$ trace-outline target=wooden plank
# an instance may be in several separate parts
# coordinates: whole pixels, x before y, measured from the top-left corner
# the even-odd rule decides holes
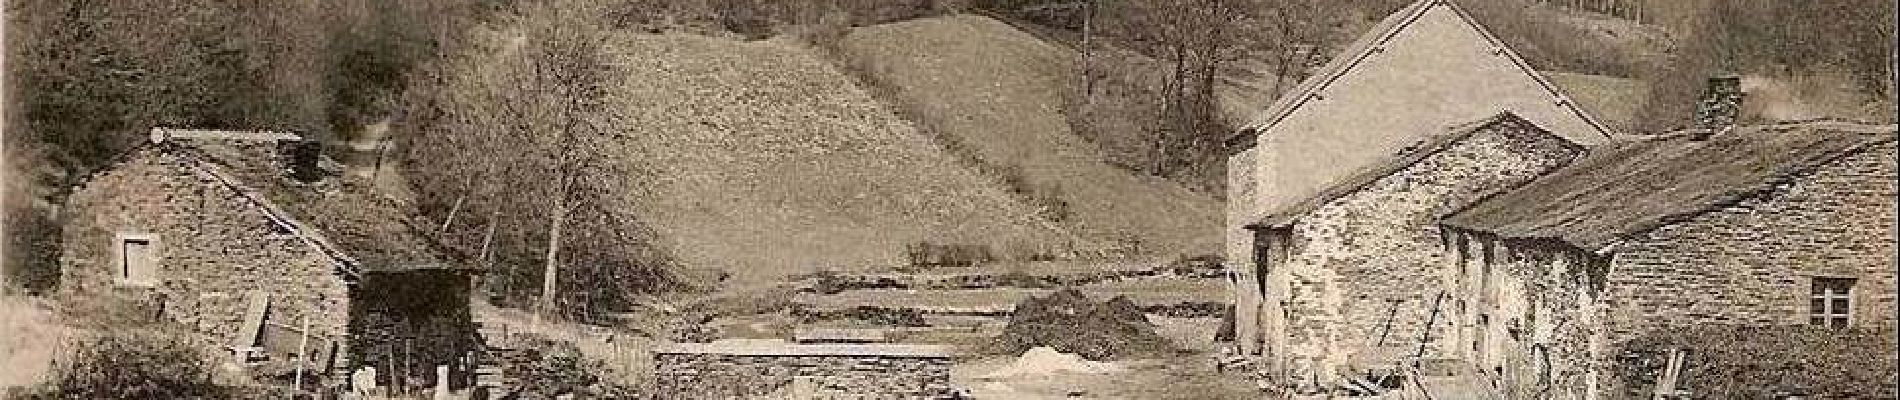
[[[260,290],[254,290],[246,294],[246,301],[247,307],[242,324],[239,328],[239,333],[234,342],[233,346],[249,348],[258,346],[270,300],[268,293]]]

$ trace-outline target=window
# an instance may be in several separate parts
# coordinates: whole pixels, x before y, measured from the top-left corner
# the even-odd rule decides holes
[[[156,276],[156,264],[158,257],[155,246],[156,239],[149,235],[122,235],[118,237],[117,243],[118,257],[117,263],[117,278],[121,283],[137,285],[149,285],[154,283]]]
[[[1847,278],[1829,278],[1817,277],[1812,279],[1809,319],[1811,325],[1839,328],[1844,328],[1849,325],[1851,312],[1851,290],[1855,279]]]

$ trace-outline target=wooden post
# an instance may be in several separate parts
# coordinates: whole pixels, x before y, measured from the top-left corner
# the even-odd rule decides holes
[[[300,337],[299,344],[297,348],[298,355],[296,360],[295,375],[293,378],[293,392],[300,392],[301,388],[306,360],[306,350],[308,342],[309,331],[309,318],[306,314],[301,320]]]

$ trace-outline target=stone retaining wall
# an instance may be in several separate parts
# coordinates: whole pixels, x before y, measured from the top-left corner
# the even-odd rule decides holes
[[[925,345],[853,344],[800,345],[776,341],[735,341],[698,344],[688,343],[662,345],[654,350],[656,394],[690,395],[694,398],[738,398],[769,395],[774,398],[873,399],[945,399],[954,396],[950,383],[951,357],[947,347]]]

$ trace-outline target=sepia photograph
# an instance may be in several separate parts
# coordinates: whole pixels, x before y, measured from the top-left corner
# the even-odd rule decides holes
[[[1900,0],[0,0],[0,399],[635,400],[1016,399],[1479,400],[1900,399]]]

